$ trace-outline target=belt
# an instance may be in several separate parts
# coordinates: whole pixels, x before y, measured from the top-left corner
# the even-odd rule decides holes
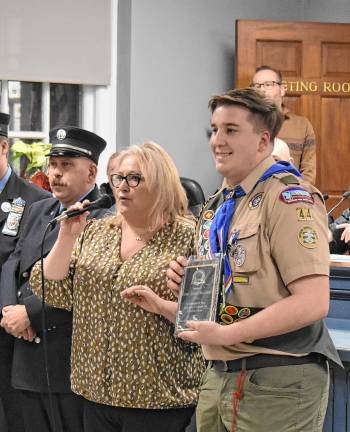
[[[232,372],[239,371],[246,368],[246,370],[280,366],[297,365],[311,363],[322,363],[326,361],[326,357],[318,353],[312,353],[305,356],[299,357],[282,355],[259,354],[252,356],[239,359],[226,361],[218,360],[209,360],[208,366],[220,372]]]

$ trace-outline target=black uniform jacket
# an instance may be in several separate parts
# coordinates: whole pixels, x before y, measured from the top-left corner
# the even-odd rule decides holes
[[[41,300],[33,294],[29,285],[29,278],[32,267],[40,258],[41,243],[45,229],[50,220],[58,215],[60,203],[55,197],[31,205],[25,227],[14,252],[4,265],[0,286],[0,298],[1,308],[10,304],[24,304],[26,308],[32,326],[37,334],[37,342],[28,342],[21,339],[15,339],[12,373],[12,384],[15,388],[25,390],[37,392],[47,392],[47,385],[45,371],[41,318]],[[72,313],[67,311],[46,305],[46,327],[50,383],[52,391],[60,393],[70,392],[70,352],[72,328]],[[56,223],[46,237],[44,247],[44,255],[48,254],[54,244],[58,234],[59,227]],[[99,218],[111,213],[107,210],[95,210],[90,213],[89,218]],[[100,196],[96,186],[93,191],[85,198],[91,201],[95,200]]]
[[[14,250],[21,231],[23,228],[30,205],[35,202],[51,196],[49,192],[43,190],[19,177],[13,172],[12,173],[4,189],[0,194],[0,276],[2,266]],[[23,216],[21,220],[18,234],[15,236],[4,235],[2,232],[4,225],[9,213],[2,210],[1,205],[6,202],[10,203],[20,196],[26,203],[24,210]]]

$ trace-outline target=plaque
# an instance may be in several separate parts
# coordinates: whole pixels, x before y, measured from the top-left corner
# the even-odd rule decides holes
[[[216,317],[218,300],[222,278],[222,254],[216,254],[213,258],[209,259],[206,258],[190,257],[186,267],[180,290],[178,302],[178,307],[175,325],[175,334],[178,334],[179,332],[189,330],[186,325],[186,321],[216,321]]]

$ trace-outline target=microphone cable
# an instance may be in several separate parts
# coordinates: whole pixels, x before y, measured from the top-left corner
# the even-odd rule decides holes
[[[45,306],[46,305],[45,298],[45,289],[44,266],[44,247],[45,239],[50,227],[54,224],[50,221],[48,225],[46,226],[41,245],[40,266],[41,264],[41,286],[42,298],[41,321],[42,326],[43,348],[44,358],[45,372],[47,384],[47,388],[49,403],[49,416],[52,428],[52,432],[56,432],[56,424],[53,405],[53,401],[49,370],[48,352],[47,345],[46,317]]]

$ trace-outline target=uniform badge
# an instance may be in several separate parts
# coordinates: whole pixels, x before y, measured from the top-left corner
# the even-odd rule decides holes
[[[248,206],[251,210],[255,209],[259,206],[261,202],[263,197],[263,193],[258,193],[250,200]]]
[[[1,209],[4,213],[8,213],[10,211],[11,207],[11,203],[7,201],[6,201],[1,204]]]
[[[211,210],[207,210],[203,215],[203,219],[206,220],[212,220],[214,217],[214,211]]]
[[[299,230],[298,235],[298,240],[300,244],[304,247],[312,249],[315,248],[318,240],[318,236],[316,232],[312,227],[308,226],[304,226]]]
[[[57,139],[62,140],[66,138],[66,131],[63,129],[59,129],[56,134]]]
[[[242,319],[247,317],[252,314],[251,313],[251,312],[250,308],[246,307],[245,307],[241,309],[240,310],[238,314],[239,318],[243,318]]]
[[[246,257],[246,250],[242,245],[238,244],[234,249],[233,254],[233,259],[235,263],[238,267],[242,266],[244,264]]]
[[[313,219],[312,212],[310,208],[304,207],[298,207],[297,209],[296,207],[297,217],[299,221],[312,221]]]
[[[313,204],[314,203],[314,199],[310,193],[304,189],[299,187],[294,187],[296,188],[289,188],[282,191],[279,198],[283,202],[287,204],[305,202]]]
[[[18,232],[25,207],[26,203],[22,198],[18,197],[12,202],[11,207],[3,228],[2,233],[6,235],[13,236],[17,236]]]
[[[234,276],[233,279],[235,285],[235,283],[242,284],[248,284],[249,282],[249,277],[247,276]]]
[[[208,229],[204,231],[203,234],[203,238],[207,240],[208,238],[209,240],[210,230]]]

